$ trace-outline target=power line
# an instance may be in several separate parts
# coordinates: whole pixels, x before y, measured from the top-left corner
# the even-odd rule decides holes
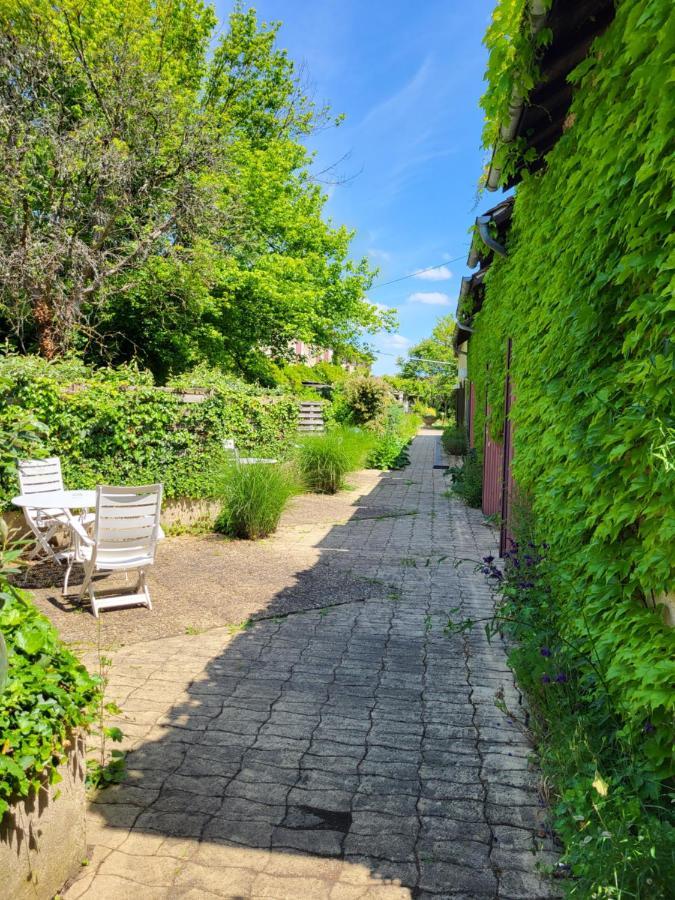
[[[435,265],[425,268],[386,282],[382,282],[372,286],[369,290],[369,292],[376,289],[403,281],[420,275],[426,272],[441,268],[449,263],[455,262],[464,259],[466,254],[462,254],[462,255]]]

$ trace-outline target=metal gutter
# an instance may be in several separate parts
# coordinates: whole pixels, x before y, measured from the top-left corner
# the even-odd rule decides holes
[[[476,224],[480,237],[485,245],[500,255],[506,256],[507,252],[504,246],[497,241],[489,232],[489,224],[494,218],[490,215],[484,215],[476,218]]]
[[[493,148],[492,157],[488,170],[486,180],[486,189],[493,192],[498,189],[501,176],[501,170],[493,165],[496,153],[500,147],[513,141],[516,135],[525,102],[525,96],[514,86],[509,105],[509,116],[507,122],[500,127],[500,134]],[[544,26],[548,12],[546,0],[530,0],[528,7],[529,11],[531,36],[534,37]]]

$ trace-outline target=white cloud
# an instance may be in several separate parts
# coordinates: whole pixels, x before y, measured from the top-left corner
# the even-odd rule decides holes
[[[411,303],[419,303],[427,305],[444,306],[450,306],[450,298],[447,294],[440,292],[415,292],[408,297],[408,301]]]
[[[390,311],[393,308],[381,303],[371,301],[371,304],[377,311],[382,313]]]
[[[400,350],[404,350],[412,345],[412,341],[400,334],[384,334],[379,337],[379,344],[386,349]]]
[[[416,272],[416,277],[422,280],[431,281],[444,281],[449,280],[452,276],[452,272],[447,266],[443,265],[435,268]]]
[[[369,248],[367,252],[369,256],[373,259],[378,260],[386,262],[392,259],[391,254],[387,251],[376,248]]]

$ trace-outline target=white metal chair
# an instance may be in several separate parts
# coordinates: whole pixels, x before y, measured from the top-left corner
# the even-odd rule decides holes
[[[79,595],[81,599],[88,591],[94,615],[98,617],[100,608],[140,605],[153,609],[146,581],[146,570],[154,564],[157,540],[161,537],[160,520],[162,484],[133,487],[98,486],[93,539],[78,522],[72,525],[74,533],[74,549],[70,559],[64,585],[65,594],[73,563],[82,562],[86,571]],[[132,593],[99,598],[95,596],[92,580],[96,572],[131,571],[138,570],[138,581]]]
[[[67,556],[67,552],[56,551],[50,543],[60,529],[69,528],[71,517],[69,511],[59,507],[42,508],[24,507],[24,516],[27,524],[36,539],[36,545],[29,558],[35,558],[42,551],[57,562],[62,562]],[[23,495],[42,494],[63,491],[64,487],[59,457],[52,457],[48,459],[19,461],[17,465],[19,485]],[[94,516],[89,516],[87,521],[92,521]]]
[[[231,453],[237,465],[256,464],[276,464],[278,459],[265,458],[241,457],[235,443],[234,439],[225,439],[223,442],[223,448]]]

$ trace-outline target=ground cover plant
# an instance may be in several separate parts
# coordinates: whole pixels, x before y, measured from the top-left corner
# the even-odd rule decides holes
[[[9,577],[18,573],[17,563],[23,547],[10,547],[6,525],[0,519],[0,628],[5,640],[8,659],[8,679],[0,696],[0,732],[3,741],[0,756],[0,820],[13,802],[37,794],[44,785],[57,782],[57,767],[64,759],[72,744],[74,730],[88,727],[94,719],[99,689],[97,682],[60,640],[55,628],[32,604],[27,594],[10,583]]]
[[[405,414],[402,408],[393,403],[386,411],[382,427],[376,434],[375,442],[367,457],[367,464],[368,468],[389,469],[397,469],[405,467],[409,461],[407,449],[420,424],[420,417],[414,414]]]
[[[300,490],[297,475],[289,465],[256,463],[241,465],[233,464],[225,468],[218,478],[214,490],[222,501],[222,509],[215,521],[215,530],[231,537],[254,540],[266,537],[276,531],[281,516],[291,497]]]

